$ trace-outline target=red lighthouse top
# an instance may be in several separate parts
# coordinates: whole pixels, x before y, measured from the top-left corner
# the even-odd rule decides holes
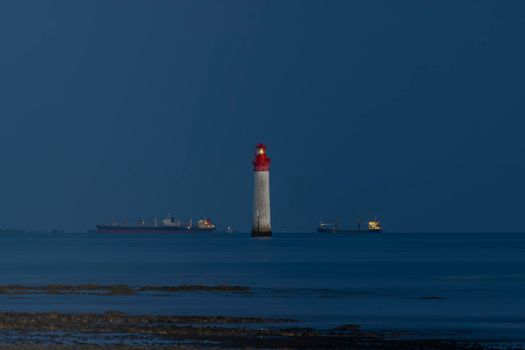
[[[254,171],[269,171],[270,167],[270,159],[267,155],[266,150],[266,146],[263,144],[259,144],[256,146],[256,150],[253,161]]]

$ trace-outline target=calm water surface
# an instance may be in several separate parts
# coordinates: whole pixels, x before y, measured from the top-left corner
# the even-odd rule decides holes
[[[138,285],[221,284],[243,285],[254,289],[250,295],[215,293],[182,293],[167,295],[112,296],[46,295],[0,296],[0,310],[5,311],[103,312],[111,309],[134,313],[264,316],[297,318],[305,325],[317,327],[331,327],[347,323],[353,323],[376,329],[400,329],[413,331],[418,335],[485,339],[525,341],[525,234],[363,234],[359,235],[301,234],[277,234],[271,239],[252,239],[246,234],[197,234],[147,235],[59,234],[29,233],[25,234],[3,234],[0,238],[0,284],[42,285],[59,283],[70,284],[89,283]]]

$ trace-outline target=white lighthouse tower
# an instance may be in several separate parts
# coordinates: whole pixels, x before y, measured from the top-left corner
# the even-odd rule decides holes
[[[266,146],[262,144],[258,144],[256,147],[256,151],[253,162],[254,172],[254,201],[253,212],[252,237],[270,237],[272,234],[271,227],[270,204],[270,186],[269,181],[270,159],[267,155],[266,150]]]

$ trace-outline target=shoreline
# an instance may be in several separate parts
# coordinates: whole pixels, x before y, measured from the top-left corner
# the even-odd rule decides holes
[[[115,344],[121,343],[131,348],[149,349],[180,348],[184,345],[189,349],[228,348],[303,349],[485,349],[490,342],[481,339],[428,335],[409,329],[384,330],[373,328],[365,329],[355,324],[342,324],[348,320],[332,321],[327,327],[280,315],[276,318],[238,315],[225,316],[221,313],[215,314],[206,313],[198,315],[147,311],[143,314],[129,313],[110,310],[119,309],[118,305],[107,305],[95,313],[90,313],[85,310],[61,311],[54,308],[46,310],[23,310],[0,311],[0,350],[7,346],[29,346],[47,349],[52,345],[62,349],[77,349],[70,343],[86,345],[88,349],[118,349]],[[209,293],[249,297],[258,292],[249,287],[236,285],[169,285],[161,286],[149,285],[103,284],[76,284],[23,285],[13,284],[0,285],[0,295],[12,298],[34,295],[61,296],[96,296],[101,301],[107,297],[124,297],[144,294],[159,297],[184,293]],[[424,296],[421,300],[434,300],[443,298],[435,296]],[[222,310],[228,315],[228,310]]]
[[[0,348],[13,349],[148,349],[212,349],[217,348],[232,349],[249,348],[272,349],[420,349],[484,349],[478,342],[428,339],[408,339],[399,332],[380,332],[364,330],[357,325],[344,325],[328,330],[294,327],[290,325],[297,320],[248,317],[211,316],[178,316],[132,315],[116,311],[109,311],[102,314],[78,313],[71,314],[51,312],[34,313],[22,312],[0,312]],[[257,327],[246,328],[243,324],[260,325]]]

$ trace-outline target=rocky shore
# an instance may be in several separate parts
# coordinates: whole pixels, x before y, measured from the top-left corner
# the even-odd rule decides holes
[[[200,285],[157,286],[132,286],[119,284],[119,285],[84,284],[78,285],[56,284],[49,284],[51,285],[37,286],[9,285],[0,285],[0,294],[18,295],[23,294],[84,294],[105,295],[109,296],[116,295],[131,295],[144,292],[159,292],[166,293],[189,292],[218,292],[241,293],[249,293],[251,288],[242,286],[218,285],[214,286]]]
[[[479,345],[470,343],[436,340],[413,340],[401,339],[392,333],[368,332],[355,325],[344,325],[331,330],[317,330],[306,328],[291,327],[295,320],[248,317],[238,317],[216,316],[211,317],[193,316],[181,316],[129,315],[121,312],[111,311],[103,314],[23,313],[10,312],[0,313],[0,349],[130,349],[229,349],[393,349],[482,349]]]

